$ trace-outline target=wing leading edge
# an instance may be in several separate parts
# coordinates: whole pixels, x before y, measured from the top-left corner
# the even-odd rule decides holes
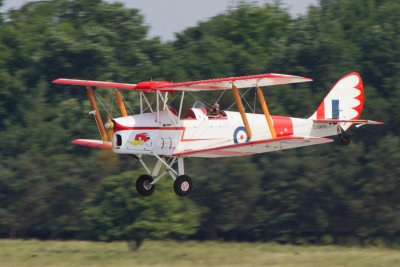
[[[282,150],[305,146],[314,145],[332,142],[334,140],[329,138],[307,137],[302,137],[288,136],[286,137],[279,137],[272,139],[267,139],[244,143],[207,149],[179,152],[173,155],[175,156],[192,157],[204,157],[208,158],[225,157],[242,156],[255,154]]]
[[[210,91],[231,89],[233,84],[238,88],[260,87],[284,84],[307,82],[312,81],[311,79],[298,76],[279,74],[260,74],[257,75],[234,77],[216,79],[174,83],[158,81],[147,81],[136,84],[116,83],[112,82],[90,81],[84,80],[64,79],[62,78],[54,80],[53,83],[74,85],[91,86],[96,86],[143,91],[148,92],[155,92],[156,90],[172,92],[175,91]]]

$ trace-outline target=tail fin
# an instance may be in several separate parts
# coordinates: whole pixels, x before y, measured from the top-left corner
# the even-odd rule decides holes
[[[364,101],[364,97],[363,84],[360,76],[356,73],[350,73],[339,80],[324,99],[314,114],[308,119],[319,120],[325,120],[329,119],[338,120],[357,120],[361,114]],[[344,123],[340,126],[345,130],[351,127],[352,123]]]

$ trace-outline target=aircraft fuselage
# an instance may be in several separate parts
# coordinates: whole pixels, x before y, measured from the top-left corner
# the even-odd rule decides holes
[[[158,116],[156,112],[123,117],[114,119],[115,127],[113,142],[113,151],[117,153],[141,155],[146,154],[153,154],[171,156],[190,151],[209,149],[272,138],[264,114],[259,114],[245,113],[249,122],[252,135],[251,140],[248,136],[245,129],[239,112],[225,112],[226,116],[222,117],[211,117],[206,115],[199,109],[192,108],[193,112],[196,118],[183,118],[178,120],[177,116],[166,110],[160,111]],[[319,137],[323,137],[337,134],[337,128],[336,124],[314,124],[313,120],[279,116],[271,116],[277,137],[295,136],[308,137],[306,136]]]

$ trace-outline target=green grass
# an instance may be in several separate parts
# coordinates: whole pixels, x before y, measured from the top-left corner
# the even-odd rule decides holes
[[[37,266],[350,266],[354,267],[361,266],[400,266],[400,251],[375,247],[368,248],[329,246],[303,246],[281,245],[270,243],[237,243],[215,242],[198,242],[190,241],[186,242],[164,241],[146,241],[137,252],[129,252],[125,242],[116,242],[110,243],[79,241],[48,241],[26,240],[4,240],[0,241],[0,266],[28,266],[32,267]]]

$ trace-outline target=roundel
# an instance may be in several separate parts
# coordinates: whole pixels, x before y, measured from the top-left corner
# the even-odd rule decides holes
[[[234,143],[238,144],[248,142],[249,140],[249,138],[246,132],[245,127],[241,126],[235,129],[233,136],[234,140]]]

